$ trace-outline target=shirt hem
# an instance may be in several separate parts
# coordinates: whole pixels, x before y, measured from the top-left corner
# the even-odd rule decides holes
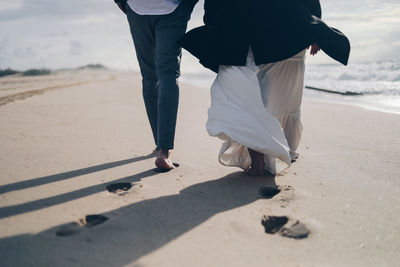
[[[177,9],[180,4],[180,3],[175,6],[170,10],[164,11],[153,11],[155,12],[149,11],[141,11],[137,10],[129,4],[129,0],[128,3],[129,6],[136,14],[141,15],[167,15],[172,13]]]

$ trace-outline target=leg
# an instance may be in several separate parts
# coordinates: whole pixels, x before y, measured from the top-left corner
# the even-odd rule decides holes
[[[142,92],[147,113],[156,146],[158,141],[157,136],[158,97],[158,81],[155,64],[156,60],[155,51],[156,47],[156,43],[154,29],[154,17],[138,15],[127,6],[127,16],[131,32],[135,47],[136,53],[142,76]]]
[[[252,161],[251,166],[250,168],[246,170],[246,173],[253,176],[260,176],[264,174],[264,154],[261,153],[248,148],[249,153]]]
[[[286,138],[291,151],[291,155],[292,159],[295,159],[297,155],[296,151],[300,142],[302,130],[302,126],[300,118],[301,114],[300,110],[304,85],[305,55],[305,51],[303,51],[291,58],[283,61],[260,66],[260,70],[258,74],[258,78],[261,86],[261,92],[264,104],[268,112],[272,114],[280,121]]]
[[[158,110],[157,139],[157,146],[159,150],[156,161],[156,165],[162,169],[170,169],[175,168],[169,158],[169,150],[173,149],[179,97],[179,92],[178,79],[180,75],[181,49],[176,42],[183,36],[186,30],[190,13],[181,5],[172,13],[164,16],[160,16],[156,26],[156,69],[159,80]]]
[[[176,42],[183,36],[186,30],[189,17],[189,12],[181,4],[173,13],[160,17],[156,24],[156,69],[159,82],[158,111],[158,129],[157,144],[158,148],[166,150],[173,149],[179,97],[179,92],[178,79],[180,75],[181,49]]]

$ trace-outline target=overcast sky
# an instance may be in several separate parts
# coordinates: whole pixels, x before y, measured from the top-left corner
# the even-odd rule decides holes
[[[137,69],[137,64],[126,18],[117,8],[112,0],[70,0],[66,1],[44,0],[0,0],[0,68],[10,67],[21,70],[34,67],[58,68],[69,67],[74,67],[91,63],[100,63],[110,67],[122,69]],[[352,52],[350,62],[393,59],[400,59],[400,0],[321,0],[324,20],[330,25],[340,29],[350,38],[352,45]],[[202,1],[200,1],[195,10],[190,28],[201,24],[202,10]],[[190,55],[184,54],[184,67],[189,70],[193,70],[199,66]],[[330,59],[323,55],[308,59],[309,63],[334,63]]]

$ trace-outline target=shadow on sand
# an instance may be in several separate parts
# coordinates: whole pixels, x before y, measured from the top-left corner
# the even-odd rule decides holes
[[[66,202],[70,201],[103,191],[110,182],[106,182],[106,183],[95,185],[59,195],[54,196],[33,201],[15,205],[2,207],[0,209],[0,219],[33,211],[49,207]],[[148,159],[154,156],[154,153],[148,155],[124,160],[107,163],[86,168],[76,170],[29,180],[6,185],[0,187],[0,194],[12,191],[24,189],[39,186],[45,184],[64,180],[82,175],[100,171],[136,162],[142,160]],[[126,177],[113,181],[113,183],[122,183],[126,182],[131,183],[139,181],[143,178],[152,176],[158,173],[153,169],[141,173]]]
[[[110,218],[105,223],[92,228],[85,229],[76,235],[64,237],[57,237],[56,233],[61,225],[33,235],[22,235],[5,238],[0,240],[0,247],[2,262],[6,266],[69,266],[73,265],[88,266],[124,266],[160,248],[219,213],[233,209],[252,203],[260,198],[258,192],[259,188],[263,186],[276,185],[274,177],[250,177],[240,172],[236,172],[219,179],[196,184],[183,189],[179,194],[145,200],[102,214]]]
[[[52,175],[37,178],[0,186],[0,194],[8,193],[8,192],[30,188],[46,184],[64,180],[72,178],[91,173],[98,172],[104,170],[109,169],[128,164],[148,159],[155,156],[154,152],[147,155],[124,160],[116,161],[84,168]]]

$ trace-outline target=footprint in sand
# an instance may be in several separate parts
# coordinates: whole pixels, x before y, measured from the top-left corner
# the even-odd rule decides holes
[[[60,228],[56,233],[56,235],[61,237],[70,236],[78,234],[86,228],[91,228],[98,225],[103,223],[108,220],[108,217],[107,217],[103,215],[87,215],[86,217],[81,219],[80,218],[78,222],[73,222],[60,227]]]
[[[310,232],[310,230],[306,227],[307,226],[299,221],[294,222],[294,223],[287,227],[285,227],[279,232],[281,236],[283,236],[296,239],[300,239],[307,238]]]
[[[278,185],[280,186],[273,185],[269,185],[271,186],[266,186],[262,187],[259,189],[259,193],[263,198],[270,199],[274,197],[276,195],[282,192],[285,193],[280,198],[280,200],[289,202],[290,198],[290,196],[288,199],[288,194],[284,192],[292,190],[292,187],[287,185]]]
[[[302,239],[307,238],[311,231],[302,223],[298,221],[299,220],[294,221],[290,219],[286,216],[268,216],[264,215],[262,220],[262,224],[264,227],[266,233],[271,234],[279,233],[282,236],[297,239]]]
[[[269,199],[273,198],[273,197],[281,192],[281,189],[277,186],[264,186],[259,189],[259,194],[264,198]]]
[[[296,196],[295,196],[293,187],[289,185],[280,185],[278,188],[280,189],[282,193],[279,196],[279,197],[280,206],[283,208],[287,207],[291,201],[296,199]]]
[[[56,233],[56,235],[62,237],[75,235],[81,232],[83,229],[77,222],[73,222],[60,227],[60,228]]]
[[[289,221],[289,218],[285,216],[268,216],[264,215],[262,221],[262,225],[264,226],[265,230],[266,233],[270,234],[274,234],[280,231],[285,224]]]
[[[125,195],[129,189],[130,190],[132,187],[132,183],[114,183],[106,186],[106,188],[109,193],[121,195]]]

